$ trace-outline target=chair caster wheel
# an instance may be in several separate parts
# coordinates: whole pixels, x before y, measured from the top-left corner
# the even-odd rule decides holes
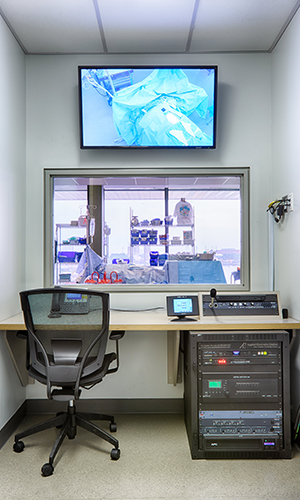
[[[110,432],[116,432],[117,430],[117,424],[115,423],[110,423]]]
[[[19,453],[23,451],[25,447],[25,445],[23,441],[19,441],[15,442],[13,446],[13,450],[17,453]]]
[[[42,475],[45,477],[52,475],[54,471],[54,467],[49,463],[47,463],[43,465],[41,469]]]
[[[114,449],[116,448],[112,449],[110,456],[111,456],[111,459],[116,461],[117,460],[120,458],[120,449]]]

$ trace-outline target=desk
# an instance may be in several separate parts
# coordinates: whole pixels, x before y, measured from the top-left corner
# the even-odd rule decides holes
[[[182,376],[180,372],[179,353],[180,331],[218,331],[283,330],[295,330],[300,329],[300,322],[292,318],[284,319],[272,316],[232,317],[207,317],[193,321],[172,321],[167,317],[166,310],[160,309],[161,310],[132,312],[111,310],[110,315],[110,330],[141,331],[141,332],[162,331],[167,331],[168,359],[167,358],[168,368],[168,383],[175,385],[182,380]],[[23,319],[22,312],[14,316],[0,322],[0,331],[4,331],[4,337],[14,365],[22,384],[27,385],[28,379],[25,356],[24,341],[16,337],[16,331],[22,330],[26,330]]]
[[[164,331],[175,331],[179,330],[184,331],[197,330],[201,331],[232,330],[287,330],[300,329],[300,321],[292,318],[282,319],[276,316],[224,317],[207,317],[193,321],[171,321],[167,316],[165,309],[150,311],[141,311],[135,312],[110,310],[110,330],[141,331],[161,330]],[[26,330],[23,319],[22,313],[18,314],[0,322],[0,331],[11,331]]]

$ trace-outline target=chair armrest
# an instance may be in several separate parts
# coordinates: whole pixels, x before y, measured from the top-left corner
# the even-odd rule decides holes
[[[88,389],[87,385],[88,386],[94,385],[96,383],[102,380],[103,377],[108,373],[112,373],[118,370],[115,368],[109,369],[110,364],[115,360],[116,360],[116,353],[112,352],[112,353],[105,354],[104,359],[102,365],[99,369],[98,371],[86,376],[87,377],[82,377],[80,381],[80,386],[85,388]]]
[[[110,340],[114,340],[117,341],[123,338],[125,334],[125,331],[111,331],[110,336],[109,335]]]
[[[107,373],[111,373],[117,370],[115,369],[117,368],[109,369],[110,364],[117,358],[117,357],[116,353],[112,352],[113,353],[109,353],[105,354],[103,362],[101,369],[102,370],[96,374],[98,377],[99,375],[98,373],[101,373],[101,380]],[[93,377],[93,375],[90,376]]]
[[[27,340],[28,338],[28,333],[26,329],[26,331],[24,330],[20,330],[16,332],[16,336],[20,339]]]
[[[117,371],[119,367],[119,346],[118,341],[124,337],[125,333],[125,331],[111,331],[109,338],[111,340],[115,341],[116,343],[116,367],[108,370],[108,373],[112,373]]]

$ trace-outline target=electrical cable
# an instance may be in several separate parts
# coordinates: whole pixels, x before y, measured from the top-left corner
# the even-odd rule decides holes
[[[294,435],[293,440],[296,441],[299,433],[300,425],[300,406],[299,406],[297,411],[295,420],[294,429]]]
[[[277,199],[273,201],[268,205],[267,212],[269,211],[273,217],[275,222],[278,223],[282,220],[284,216],[288,211],[290,206],[290,201],[292,201],[288,198],[284,198],[280,199]]]
[[[144,309],[131,309],[133,310],[127,309],[122,309],[110,308],[111,311],[124,312],[144,312],[156,310],[163,309],[165,309],[165,307],[161,306],[157,307],[156,307]]]

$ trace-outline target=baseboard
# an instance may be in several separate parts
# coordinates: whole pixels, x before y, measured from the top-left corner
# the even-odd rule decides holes
[[[76,407],[78,411],[95,412],[113,414],[165,414],[183,414],[184,410],[184,406],[183,399],[81,399],[76,402]],[[30,399],[26,401],[27,405],[27,414],[54,413],[65,409],[66,403],[59,402],[45,399]]]
[[[14,414],[0,431],[0,450],[2,447],[10,437],[15,431],[25,416],[27,412],[27,404],[25,400],[24,402],[21,406]]]

